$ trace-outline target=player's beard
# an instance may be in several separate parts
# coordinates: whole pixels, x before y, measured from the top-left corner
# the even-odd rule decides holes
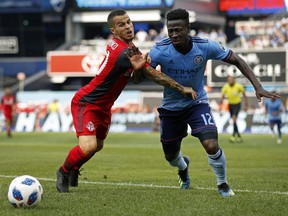
[[[130,31],[129,29],[126,33],[126,38],[129,40],[133,40],[134,38],[134,31],[132,28]]]

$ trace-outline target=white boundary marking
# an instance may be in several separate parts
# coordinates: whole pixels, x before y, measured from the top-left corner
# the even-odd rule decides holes
[[[156,188],[180,189],[179,188],[178,186],[157,185],[153,184],[142,184],[127,182],[120,183],[114,182],[101,182],[95,181],[97,182],[89,181],[80,181],[78,182],[83,184],[98,185],[106,185],[117,186],[136,187]],[[233,189],[234,192],[250,193],[254,193],[259,194],[259,193],[270,194],[284,195],[288,195],[288,190],[287,192],[275,191],[268,191],[260,190],[262,191],[246,190],[237,190]],[[205,187],[200,187],[194,186],[190,188],[192,189],[203,190],[216,190],[215,188]],[[44,181],[56,182],[56,179],[55,179],[36,177],[38,179]],[[0,175],[0,178],[16,178],[17,176]]]

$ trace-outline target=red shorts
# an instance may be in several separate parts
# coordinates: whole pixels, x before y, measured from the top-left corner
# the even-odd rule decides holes
[[[111,122],[111,110],[105,111],[94,104],[80,102],[73,99],[71,103],[71,110],[73,119],[73,123],[75,128],[77,137],[85,135],[93,135],[97,137],[99,139],[104,140],[106,137],[108,133]]]
[[[12,112],[4,112],[5,121],[6,120],[12,122],[13,118]]]

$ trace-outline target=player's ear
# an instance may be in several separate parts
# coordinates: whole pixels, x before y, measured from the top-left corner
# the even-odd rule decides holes
[[[188,23],[188,30],[190,33],[191,29],[191,25],[192,24]]]
[[[115,35],[115,29],[114,28],[110,28],[111,33],[114,35]]]

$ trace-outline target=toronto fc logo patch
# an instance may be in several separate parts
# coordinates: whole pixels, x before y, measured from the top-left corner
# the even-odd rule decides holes
[[[90,131],[94,131],[95,130],[95,126],[94,125],[90,120],[86,126],[86,128]]]

